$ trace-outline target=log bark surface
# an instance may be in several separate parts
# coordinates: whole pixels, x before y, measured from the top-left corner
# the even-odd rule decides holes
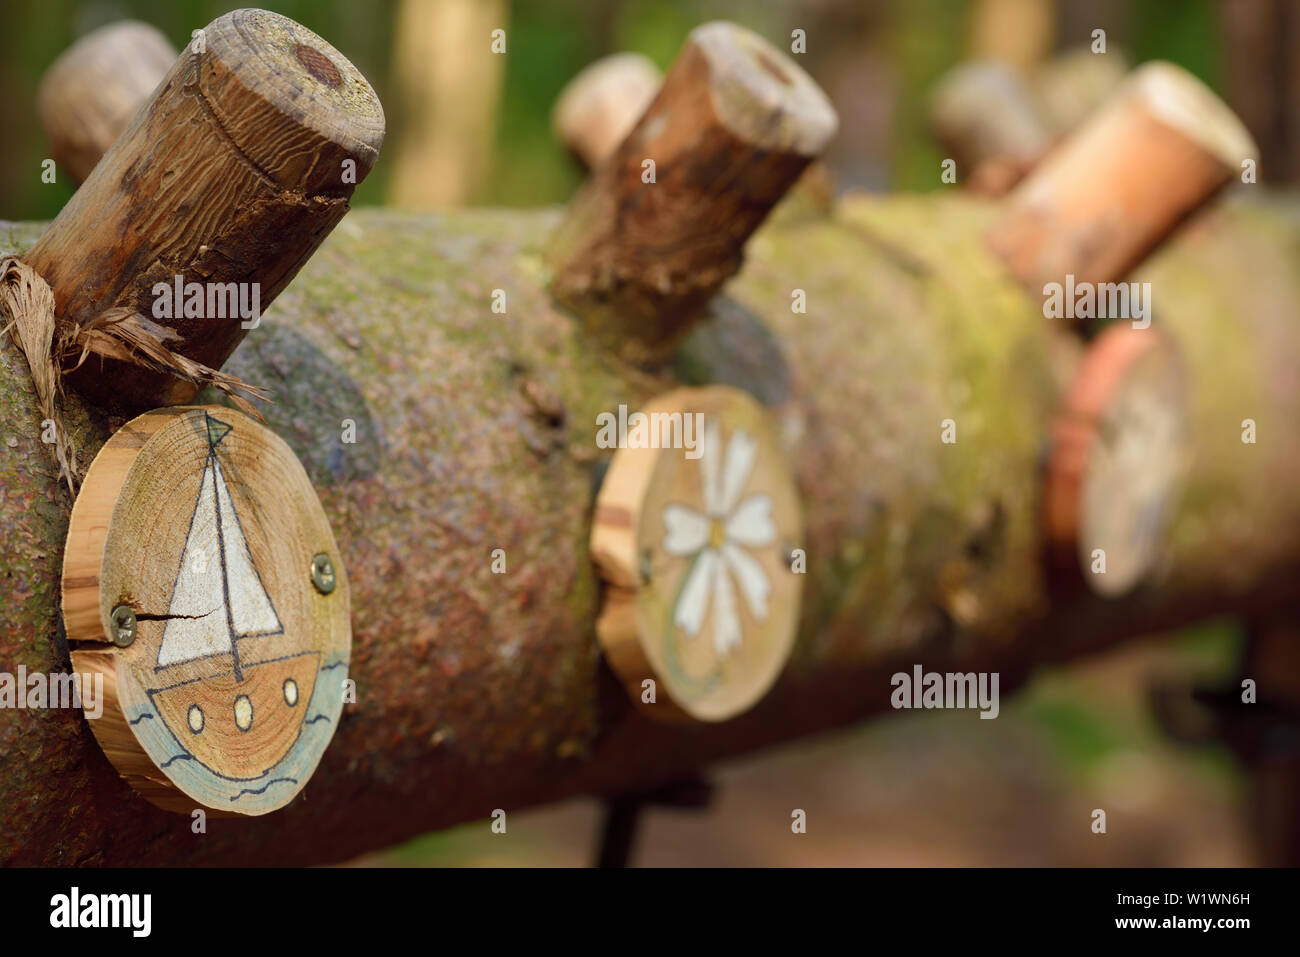
[[[745,269],[660,376],[613,364],[548,297],[540,256],[556,214],[484,211],[427,218],[367,210],[347,218],[226,368],[277,393],[265,415],[304,463],[328,513],[351,579],[357,704],[349,706],[312,782],[289,808],[258,821],[210,821],[207,835],[137,797],[104,756],[79,710],[0,710],[0,861],[9,864],[303,863],[341,860],[428,830],[578,793],[627,791],[673,779],[718,758],[846,723],[888,708],[891,674],[920,662],[934,670],[1000,670],[1007,691],[1039,664],[1184,621],[1285,598],[1300,564],[1300,413],[1297,224],[1267,210],[1239,205],[1206,213],[1135,277],[1158,283],[1163,322],[1189,363],[1194,465],[1153,581],[1121,600],[1051,595],[1043,580],[1038,505],[1042,446],[1056,401],[1048,322],[982,243],[995,207],[950,195],[845,201],[832,219],[772,225],[751,240]],[[594,629],[600,594],[587,547],[594,497],[606,455],[595,448],[596,413],[637,406],[670,387],[716,382],[743,387],[772,410],[804,503],[808,569],[795,652],[776,687],[752,712],[707,728],[666,728],[638,715],[601,659]],[[54,614],[69,501],[45,447],[23,357],[10,342],[0,350],[0,662],[40,673],[69,668]],[[72,400],[66,416],[82,448],[92,451],[118,423]],[[2,251],[25,251],[40,227],[0,227]],[[509,289],[509,314],[491,313],[492,289]],[[958,444],[939,443],[943,418],[959,422]],[[1242,444],[1240,421],[1257,419],[1259,443]],[[792,288],[807,290],[808,314],[790,312]],[[491,550],[507,552],[508,574],[491,574]],[[356,423],[356,443],[342,440],[346,419]]]

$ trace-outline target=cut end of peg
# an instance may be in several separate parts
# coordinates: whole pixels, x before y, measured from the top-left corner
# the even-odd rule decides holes
[[[729,22],[716,21],[692,30],[688,43],[693,45],[708,63],[710,98],[719,121],[741,140],[759,149],[794,153],[811,158],[820,155],[839,128],[837,114],[823,91],[801,67],[759,35]]]
[[[548,250],[554,295],[577,313],[588,329],[610,350],[631,363],[650,364],[666,359],[712,295],[740,268],[744,243],[835,134],[838,120],[825,94],[797,64],[755,33],[729,23],[715,22],[694,29],[657,94],[619,146],[592,174],[572,203]]]
[[[1167,62],[1156,61],[1142,66],[1135,74],[1126,95],[1145,105],[1155,118],[1181,133],[1191,142],[1197,144],[1228,167],[1239,170],[1242,160],[1257,158],[1258,149],[1247,128],[1226,103],[1184,69]]]
[[[220,18],[204,29],[206,52],[195,56],[199,87],[208,101],[223,107],[218,116],[227,132],[260,170],[284,185],[313,192],[336,193],[346,184],[335,163],[309,161],[328,159],[331,152],[356,162],[356,183],[372,169],[385,135],[385,116],[377,95],[358,69],[327,41],[290,19],[268,11],[243,8]],[[317,157],[289,147],[280,129],[289,123],[311,133],[328,152]]]
[[[1155,249],[1189,216],[1241,172],[1243,161],[1257,157],[1256,148],[1244,126],[1220,99],[1191,74],[1171,64],[1157,62],[1142,66],[1088,122],[1054,149],[1008,197],[1005,212],[989,233],[989,244],[1027,288],[1036,293],[1047,283],[1063,281],[1069,273],[1078,281],[1101,283],[1118,281]]]

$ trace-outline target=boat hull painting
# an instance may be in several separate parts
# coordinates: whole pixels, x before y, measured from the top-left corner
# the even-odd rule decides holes
[[[183,751],[214,773],[229,780],[254,780],[264,775],[284,758],[300,734],[306,708],[311,699],[319,669],[320,653],[310,651],[282,658],[241,665],[241,677],[228,673],[147,691],[151,702],[164,719]]]

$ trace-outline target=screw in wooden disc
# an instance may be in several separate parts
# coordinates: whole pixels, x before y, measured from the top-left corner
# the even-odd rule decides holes
[[[298,459],[278,436],[241,413],[221,406],[162,409],[139,416],[115,432],[94,460],[72,511],[63,570],[63,614],[75,672],[104,675],[104,712],[90,725],[109,758],[136,790],[159,806],[185,812],[199,805],[224,813],[262,815],[286,805],[306,784],[339,723],[351,646],[349,595],[343,564],[320,501]]]
[[[1044,502],[1048,538],[1057,556],[1066,563],[1077,560],[1083,577],[1095,593],[1115,597],[1130,590],[1146,575],[1159,557],[1159,546],[1186,467],[1188,430],[1181,367],[1171,342],[1154,328],[1138,329],[1126,324],[1107,327],[1086,351],[1054,427]],[[1096,548],[1105,552],[1105,573],[1093,572]]]
[[[634,701],[650,716],[666,720],[723,721],[751,707],[770,689],[790,655],[798,621],[803,576],[792,570],[792,551],[802,547],[802,514],[796,489],[766,412],[749,395],[728,387],[673,390],[642,408],[647,430],[663,446],[663,422],[696,440],[696,452],[679,447],[638,448],[635,414],[628,416],[627,447],[617,449],[598,496],[591,540],[592,556],[608,585],[597,632],[607,658]],[[655,680],[655,704],[644,701],[646,679]]]

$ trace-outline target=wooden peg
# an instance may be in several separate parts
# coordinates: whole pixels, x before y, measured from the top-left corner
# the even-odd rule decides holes
[[[595,170],[573,201],[548,250],[554,295],[577,312],[594,335],[629,362],[655,362],[666,358],[707,301],[741,265],[743,243],[834,135],[837,116],[821,89],[791,59],[753,33],[733,24],[716,21],[693,30],[658,94],[627,137],[603,165]]]
[[[189,811],[196,805],[225,813],[259,815],[284,806],[305,786],[339,722],[351,645],[348,583],[340,554],[317,495],[297,458],[277,435],[233,409],[213,406],[157,410],[137,417],[115,432],[94,460],[72,510],[64,559],[62,609],[75,672],[104,677],[104,713],[90,722],[97,739],[116,768],[140,794],[166,809]]]
[[[751,707],[768,691],[789,657],[798,623],[802,576],[793,566],[803,535],[800,502],[781,447],[762,407],[748,395],[730,387],[716,386],[667,392],[627,419],[626,440],[620,443],[598,494],[591,538],[591,554],[608,586],[596,630],[607,659],[642,712],[661,720],[723,721]],[[647,680],[653,681],[654,701],[649,700]]]
[[[1053,563],[1075,581],[1079,574],[1093,591],[1111,598],[1129,591],[1145,577],[1159,558],[1161,539],[1187,464],[1188,433],[1182,369],[1172,343],[1154,327],[1140,329],[1121,323],[1107,326],[1087,348],[1054,425],[1045,482],[1044,513],[1047,540]]]
[[[122,134],[178,58],[176,50],[162,33],[146,23],[128,20],[106,25],[82,37],[59,57],[44,74],[37,95],[38,112],[57,166],[79,184],[84,181],[100,158]]]
[[[52,287],[58,316],[84,326],[115,307],[133,310],[153,323],[170,350],[218,369],[255,322],[253,305],[264,311],[348,210],[348,197],[373,166],[384,135],[383,109],[367,81],[336,49],[294,21],[265,11],[242,8],[212,21],[188,46],[126,132],[114,144],[24,259]],[[93,399],[117,409],[135,410],[188,401],[197,390],[191,383],[97,356],[70,375],[70,381]],[[160,295],[181,282],[185,303],[170,303],[171,315],[159,315]],[[199,291],[197,308],[191,308],[190,283]]]
[[[663,74],[647,56],[631,53],[619,53],[602,58],[583,69],[565,86],[557,100],[553,112],[553,125],[559,139],[588,171],[601,164],[622,142],[660,89]]]
[[[1102,55],[1094,54],[1087,44],[1054,56],[1034,70],[1031,81],[1032,94],[1038,113],[1052,136],[1064,135],[1079,127],[1092,113],[1104,105],[1122,85],[1130,70],[1129,60],[1123,52],[1113,49]]]
[[[987,162],[1030,164],[1048,147],[1050,140],[1045,123],[1039,114],[1029,87],[1014,69],[996,61],[976,61],[958,65],[940,79],[930,98],[929,119],[937,140],[948,155],[956,161],[960,180],[967,182]]]
[[[1249,134],[1228,107],[1195,77],[1172,64],[1156,62],[1142,66],[1103,108],[1049,154],[1007,198],[1006,209],[989,233],[989,243],[1030,291],[1037,295],[1048,282],[1064,282],[1068,273],[1080,281],[1103,283],[1122,279],[1192,213],[1242,170],[1242,161],[1257,155]]]

